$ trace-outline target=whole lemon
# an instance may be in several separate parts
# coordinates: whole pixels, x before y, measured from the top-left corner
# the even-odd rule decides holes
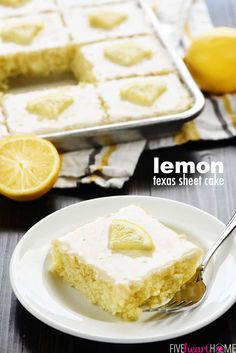
[[[213,29],[209,32],[195,38],[191,44],[185,57],[185,61],[192,75],[199,86],[203,90],[211,93],[220,94],[235,92],[236,90],[236,28],[221,27]]]

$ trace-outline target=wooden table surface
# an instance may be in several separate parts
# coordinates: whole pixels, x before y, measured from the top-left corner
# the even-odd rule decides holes
[[[170,352],[170,343],[183,343],[187,342],[191,345],[200,346],[219,343],[229,344],[236,343],[236,305],[215,322],[194,333],[174,340],[143,345],[119,345],[99,343],[72,337],[55,330],[42,323],[31,315],[21,306],[12,292],[9,281],[8,271],[10,259],[15,246],[24,233],[34,224],[47,215],[61,208],[77,202],[97,197],[125,194],[131,194],[159,196],[185,202],[207,211],[225,222],[229,219],[236,209],[236,139],[225,142],[217,143],[200,143],[190,144],[180,147],[144,153],[140,160],[135,174],[122,190],[105,190],[95,186],[82,186],[78,189],[64,190],[53,190],[41,199],[35,202],[19,204],[0,197],[0,353],[68,353],[83,352],[90,348],[102,353],[111,352],[139,352],[146,348],[149,352]],[[219,160],[223,162],[225,167],[224,180],[226,184],[222,187],[217,186],[211,187],[152,187],[153,157],[158,157],[162,160],[186,160],[203,161]],[[207,0],[210,12],[215,25],[236,26],[236,0]]]

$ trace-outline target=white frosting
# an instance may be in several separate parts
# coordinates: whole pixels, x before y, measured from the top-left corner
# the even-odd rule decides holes
[[[177,261],[197,253],[200,253],[200,249],[192,243],[179,237],[177,233],[163,225],[149,215],[142,208],[132,205],[121,209],[116,213],[108,217],[99,218],[93,222],[85,225],[57,240],[61,250],[63,252],[77,256],[81,261],[92,266],[106,278],[108,278],[117,284],[141,281],[145,277],[154,272],[160,271],[166,267],[172,265]],[[150,253],[132,253],[113,252],[108,247],[108,237],[109,227],[112,219],[123,219],[131,221],[144,228],[150,235],[155,245],[155,250]]]
[[[176,74],[165,75],[153,77],[135,78],[126,79],[114,81],[103,82],[97,85],[101,96],[105,102],[108,109],[109,118],[111,122],[117,122],[123,120],[141,119],[141,118],[164,115],[172,113],[175,113],[187,110],[192,104],[192,100],[189,93],[180,81]],[[120,94],[120,89],[129,83],[141,82],[144,81],[162,82],[167,85],[167,90],[158,98],[152,106],[144,106],[132,103],[128,101],[121,99]]]
[[[126,2],[127,3],[114,4],[103,6],[83,8],[76,8],[66,9],[63,11],[66,24],[73,39],[75,43],[82,44],[102,40],[106,40],[112,38],[126,37],[141,34],[145,34],[150,33],[151,29],[144,17],[142,12],[135,4]],[[91,27],[89,23],[88,17],[89,13],[93,13],[101,10],[101,9],[120,12],[128,14],[128,18],[118,26],[110,30],[107,30]]]
[[[185,6],[186,0],[157,0],[156,12],[160,20],[166,23],[178,23],[178,22],[181,17],[184,6]]]
[[[1,107],[0,108],[0,124],[4,124],[4,118]]]
[[[31,0],[20,6],[16,7],[7,6],[2,4],[0,4],[0,18],[6,17],[23,15],[28,14],[37,13],[39,12],[52,10],[56,8],[55,4],[53,0]]]
[[[92,44],[81,47],[81,52],[84,57],[93,67],[92,72],[97,81],[135,76],[148,75],[154,74],[167,73],[174,70],[174,68],[168,54],[161,45],[158,39],[152,36],[144,36],[127,39],[121,39]],[[117,45],[129,42],[127,43],[133,42],[138,44],[139,46],[152,51],[152,57],[148,58],[137,64],[132,66],[124,66],[114,63],[105,57],[104,53],[104,49],[112,45]]]
[[[5,125],[0,123],[0,139],[9,135],[9,134]]]
[[[13,25],[27,24],[42,23],[44,27],[35,37],[29,45],[21,45],[11,42],[6,42],[2,40],[0,35],[0,56],[4,57],[11,54],[15,54],[27,52],[32,52],[40,50],[44,50],[50,48],[64,47],[68,45],[69,41],[69,37],[66,29],[63,24],[59,14],[55,13],[50,13],[46,14],[42,14],[22,17],[16,18],[11,18],[5,19],[0,21],[0,32],[1,34],[1,30]]]
[[[9,130],[12,134],[45,134],[53,132],[57,132],[67,130],[71,130],[83,127],[87,127],[102,124],[104,114],[100,107],[100,102],[97,96],[95,88],[91,85],[87,85],[82,87],[76,86],[66,86],[55,89],[36,91],[27,93],[11,94],[5,96],[3,104],[4,111],[7,118],[7,122]],[[31,113],[26,109],[27,103],[38,97],[48,96],[50,94],[60,92],[73,97],[74,102],[55,119],[50,119],[38,117],[38,115]]]
[[[57,0],[58,4],[63,7],[80,6],[84,7],[94,5],[99,5],[101,4],[112,3],[120,0]]]
[[[1,111],[1,107],[0,109],[0,139],[4,137],[9,135],[9,134],[6,127],[5,123],[5,119]]]

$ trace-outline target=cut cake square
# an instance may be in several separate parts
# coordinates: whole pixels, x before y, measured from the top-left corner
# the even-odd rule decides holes
[[[71,286],[81,291],[92,303],[96,304],[113,315],[117,315],[126,320],[137,320],[141,313],[143,305],[160,305],[170,300],[180,287],[192,277],[198,267],[202,254],[201,249],[190,241],[183,239],[174,231],[163,225],[138,206],[130,205],[107,217],[102,217],[90,223],[84,225],[52,242],[52,251],[53,263],[50,270],[61,278]],[[117,251],[110,249],[109,242],[111,224],[117,220],[133,224],[149,234],[154,245],[154,251],[134,250]]]
[[[41,14],[16,18],[9,18],[1,20],[0,25],[0,65],[1,69],[0,76],[0,80],[2,80],[20,75],[31,76],[39,75],[42,76],[47,76],[51,74],[59,74],[70,69],[70,63],[72,55],[72,50],[69,37],[59,14],[55,13],[49,13],[47,14]]]
[[[6,94],[3,100],[3,110],[9,130],[11,134],[45,134],[100,125],[104,123],[104,112],[101,107],[99,98],[94,87],[89,84],[84,86],[66,86],[55,89],[48,89],[16,94]]]
[[[142,12],[135,3],[123,2],[125,3],[112,4],[108,4],[105,6],[101,6],[82,8],[78,7],[65,9],[63,11],[65,21],[73,40],[77,44],[84,44],[114,38],[127,37],[137,35],[150,33],[150,27],[142,13]],[[108,28],[102,28],[99,26],[104,26]],[[93,25],[89,24],[92,20]]]
[[[50,11],[55,10],[56,6],[55,2],[52,0],[46,0],[48,1],[42,0],[0,0],[0,18],[9,17],[13,17],[25,15],[42,12]]]
[[[146,77],[141,77],[125,79],[114,81],[103,82],[98,84],[98,90],[108,114],[108,119],[110,123],[114,123],[124,121],[148,118],[186,111],[192,106],[193,100],[189,92],[181,82],[178,76],[173,73],[167,75]],[[125,98],[125,93],[121,94],[126,90],[131,91],[135,94],[137,93],[138,88],[139,97],[141,101],[144,101],[144,104],[138,104],[131,100]],[[154,93],[154,99],[156,86],[158,91],[158,86],[166,88],[159,95],[157,91],[157,98],[153,100],[150,104],[145,104],[145,100],[150,98]]]
[[[146,35],[137,37],[113,40],[86,45],[77,48],[75,57],[72,63],[72,69],[77,79],[86,82],[93,82],[124,78],[135,76],[140,76],[161,74],[165,74],[174,71],[174,67],[168,54],[156,37],[149,35]]]

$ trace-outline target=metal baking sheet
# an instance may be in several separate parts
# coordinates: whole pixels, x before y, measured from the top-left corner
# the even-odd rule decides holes
[[[193,106],[187,111],[180,113],[131,121],[80,129],[71,131],[67,131],[42,135],[41,136],[48,139],[54,143],[60,151],[70,151],[97,146],[101,146],[126,142],[134,141],[142,139],[154,139],[158,137],[169,136],[179,129],[184,123],[193,119],[200,114],[204,106],[205,101],[203,95],[197,86],[181,58],[177,55],[175,51],[168,43],[161,30],[159,22],[156,16],[149,5],[144,0],[137,0],[137,3],[144,13],[144,16],[149,20],[155,34],[157,35],[163,46],[168,52],[174,63],[181,79],[190,92],[193,98]]]

